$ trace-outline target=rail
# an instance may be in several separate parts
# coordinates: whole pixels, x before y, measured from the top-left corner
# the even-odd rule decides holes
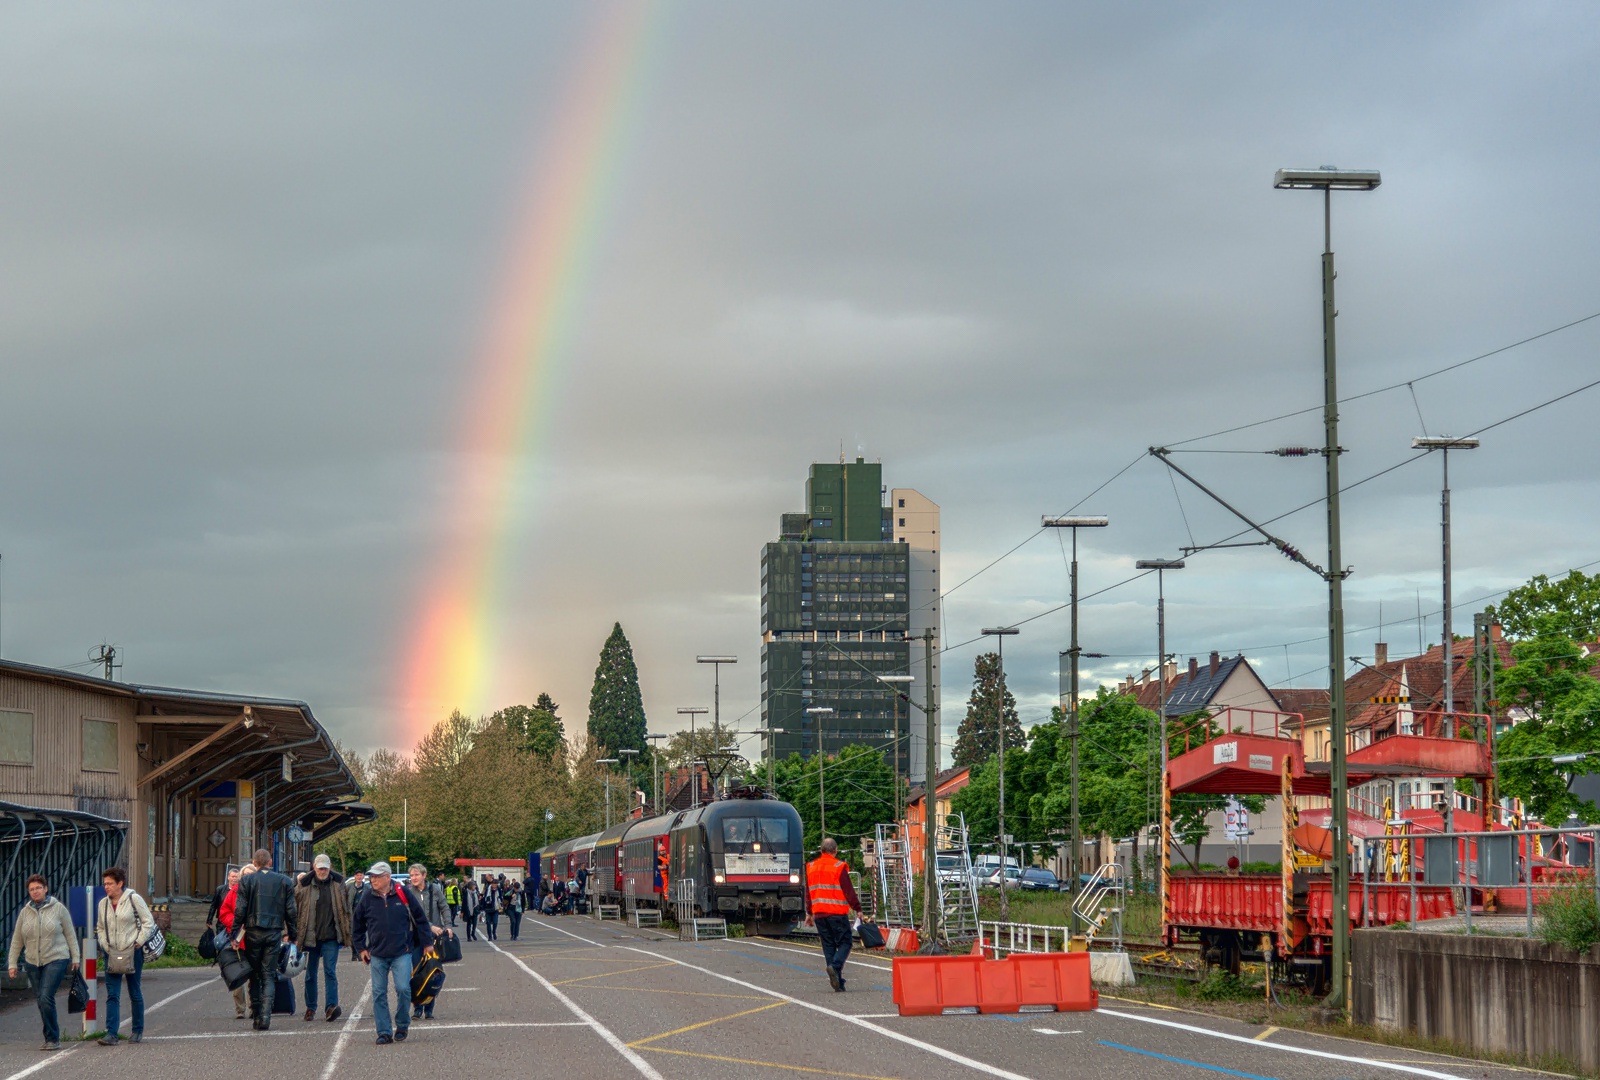
[[[1125,910],[1124,896],[1125,885],[1121,864],[1113,861],[1102,864],[1081,891],[1073,904],[1073,911],[1086,926],[1085,935],[1088,942],[1093,942],[1107,923],[1111,924],[1115,951],[1123,952],[1122,931],[1122,917]],[[1106,905],[1107,899],[1112,901],[1111,907]]]
[[[1182,739],[1183,753],[1204,745],[1213,739],[1241,734],[1284,739],[1297,723],[1303,732],[1305,722],[1303,714],[1230,706],[1202,717],[1180,729],[1172,730],[1169,735],[1169,752],[1176,753],[1178,739]]]

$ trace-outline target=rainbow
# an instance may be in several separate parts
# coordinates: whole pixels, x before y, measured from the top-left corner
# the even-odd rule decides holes
[[[457,707],[472,716],[510,702],[493,701],[513,549],[528,515],[525,481],[547,433],[560,376],[568,361],[633,127],[657,17],[654,3],[605,4],[574,72],[556,124],[544,140],[503,277],[465,401],[459,452],[464,472],[442,520],[450,523],[450,538],[427,579],[403,649],[403,736],[413,740]]]

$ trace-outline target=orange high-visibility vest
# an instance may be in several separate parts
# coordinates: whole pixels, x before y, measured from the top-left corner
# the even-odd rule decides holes
[[[841,882],[844,874],[848,872],[847,864],[826,852],[807,865],[807,885],[812,915],[848,915],[850,911]]]

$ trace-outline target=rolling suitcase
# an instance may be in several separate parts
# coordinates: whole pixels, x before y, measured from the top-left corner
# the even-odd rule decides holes
[[[296,1012],[296,998],[293,979],[285,976],[276,976],[273,1004],[271,1010],[273,1014],[292,1014]]]

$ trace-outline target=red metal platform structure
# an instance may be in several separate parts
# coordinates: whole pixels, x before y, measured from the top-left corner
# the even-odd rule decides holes
[[[1300,810],[1302,800],[1331,798],[1329,762],[1305,759],[1303,718],[1299,714],[1229,708],[1174,731],[1162,792],[1160,860],[1164,942],[1175,944],[1181,937],[1198,937],[1208,960],[1236,970],[1242,957],[1261,958],[1285,974],[1296,973],[1317,986],[1326,980],[1334,921],[1332,878],[1328,863],[1334,849],[1327,810]],[[1280,872],[1171,870],[1171,798],[1187,794],[1279,796],[1284,814]],[[1492,746],[1479,739],[1488,728],[1480,716],[1436,713],[1421,717],[1409,730],[1374,739],[1371,730],[1351,732],[1347,756],[1347,784],[1353,788],[1378,780],[1406,778],[1470,778],[1483,782],[1488,794],[1493,776]],[[1387,804],[1378,816],[1351,809],[1351,836],[1365,838],[1395,833],[1394,852],[1404,843],[1405,887],[1391,888],[1392,873],[1382,882],[1352,880],[1349,918],[1352,928],[1454,915],[1456,903],[1450,886],[1418,885],[1410,840],[1410,819]]]

